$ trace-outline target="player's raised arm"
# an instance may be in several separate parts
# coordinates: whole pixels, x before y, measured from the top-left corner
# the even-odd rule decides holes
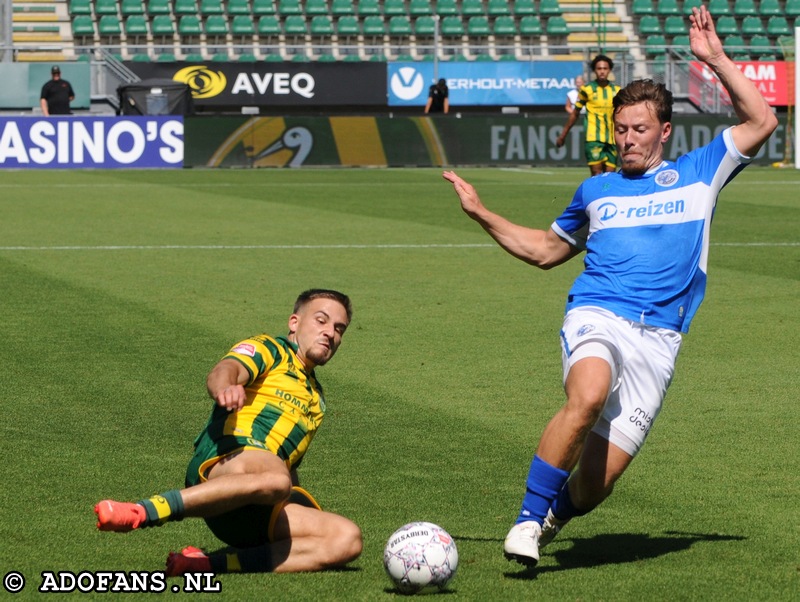
[[[733,140],[739,152],[747,156],[755,155],[777,126],[778,121],[768,104],[752,82],[745,76],[725,53],[721,42],[716,32],[713,20],[705,6],[692,8],[690,35],[690,46],[694,55],[709,66],[719,78],[731,98],[732,105],[740,121],[739,125],[732,130]]]
[[[505,250],[512,255],[530,264],[543,269],[548,269],[566,261],[580,252],[558,236],[553,230],[539,230],[517,225],[499,215],[488,210],[482,203],[474,187],[452,171],[445,171],[442,177],[452,183],[460,199],[462,208],[466,214],[482,226],[485,231]]]

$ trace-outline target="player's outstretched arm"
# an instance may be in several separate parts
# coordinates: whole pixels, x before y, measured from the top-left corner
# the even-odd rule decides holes
[[[244,366],[234,359],[223,359],[214,366],[207,378],[207,387],[210,397],[220,406],[232,411],[237,411],[241,409],[246,401],[246,393],[243,385],[248,382],[249,375]]]
[[[705,6],[692,8],[690,35],[690,46],[694,55],[709,66],[719,78],[731,98],[732,105],[740,121],[739,125],[732,130],[733,140],[739,152],[747,156],[755,155],[777,126],[778,122],[770,107],[753,83],[742,73],[725,53],[721,42],[716,32],[713,20]]]
[[[485,231],[505,250],[512,255],[530,264],[543,269],[548,269],[564,262],[580,252],[555,234],[553,230],[541,230],[529,228],[515,224],[499,215],[488,210],[482,203],[474,187],[452,171],[445,171],[442,177],[453,184],[455,191],[460,199],[462,208],[466,214],[482,226]]]

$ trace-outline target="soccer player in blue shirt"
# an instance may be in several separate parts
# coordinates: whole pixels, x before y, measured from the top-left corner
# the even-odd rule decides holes
[[[537,564],[541,547],[547,545],[569,519],[588,513],[606,499],[641,447],[656,418],[673,375],[682,337],[702,300],[705,291],[710,225],[719,191],[749,162],[776,128],[778,122],[765,99],[725,53],[709,13],[703,5],[691,14],[690,44],[693,54],[716,74],[728,93],[740,123],[722,132],[706,146],[694,150],[672,162],[663,160],[664,146],[671,133],[672,94],[662,85],[648,80],[633,81],[614,97],[615,136],[621,162],[621,172],[592,176],[579,186],[570,205],[548,230],[536,230],[512,223],[484,207],[473,187],[450,170],[442,175],[453,184],[463,210],[486,230],[503,249],[518,258],[544,270],[558,265],[586,250],[585,268],[569,292],[561,337],[566,403],[544,428],[530,468],[519,516],[504,541],[504,556],[529,567]]]

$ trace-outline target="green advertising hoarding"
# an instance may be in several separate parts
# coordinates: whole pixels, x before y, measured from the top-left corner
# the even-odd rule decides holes
[[[561,114],[527,116],[393,117],[346,116],[340,117],[189,117],[185,124],[186,152],[184,166],[232,167],[371,166],[411,166],[440,167],[452,165],[584,166],[582,127],[573,127],[564,147],[554,145],[565,120]],[[677,115],[673,120],[673,131],[666,150],[666,159],[674,159],[695,147],[708,143],[717,133],[736,122],[734,117]],[[770,164],[784,160],[784,124],[781,124],[756,158],[755,163]]]

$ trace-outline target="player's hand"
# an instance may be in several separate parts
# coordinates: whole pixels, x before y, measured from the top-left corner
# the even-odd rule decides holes
[[[246,400],[246,395],[244,387],[241,385],[238,384],[225,387],[216,394],[215,399],[218,406],[225,408],[230,412],[239,410],[243,407]]]
[[[693,7],[690,17],[691,25],[689,33],[690,41],[690,48],[693,54],[700,60],[707,63],[712,62],[717,58],[725,56],[723,46],[716,32],[713,19],[704,5],[698,7]]]
[[[467,215],[474,216],[483,206],[478,195],[473,186],[464,180],[453,171],[444,171],[442,177],[452,183],[456,192],[460,199],[462,208]]]
[[[556,140],[556,145],[558,148],[562,147],[565,143],[565,139],[563,136],[559,136]]]

